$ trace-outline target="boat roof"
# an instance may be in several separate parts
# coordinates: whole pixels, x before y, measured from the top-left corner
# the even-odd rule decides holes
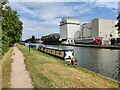
[[[46,47],[46,48],[58,50],[62,50],[64,49],[52,47]]]
[[[64,50],[62,51],[66,50],[70,50],[74,51],[71,49],[64,49],[52,47],[48,47],[44,45],[40,45],[38,46],[44,47],[49,49],[58,50]]]

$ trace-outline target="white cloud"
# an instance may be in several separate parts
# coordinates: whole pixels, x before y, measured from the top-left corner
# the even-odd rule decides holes
[[[113,8],[118,9],[118,3],[120,0],[95,0],[94,4],[95,4],[100,7]]]
[[[120,0],[113,0],[115,1],[111,0],[9,0],[9,2],[96,2],[94,1],[101,2],[118,2]]]
[[[94,4],[101,7],[113,8],[117,9],[118,7],[118,3],[120,0],[9,0],[9,2],[45,2],[46,3],[47,2],[86,2]],[[44,4],[44,3],[43,3],[43,4]]]
[[[18,11],[17,12],[20,14],[21,20],[22,21],[23,21],[24,28],[23,33],[23,39],[25,39],[31,36],[31,35],[35,35],[39,37],[43,35],[52,33],[57,32],[59,32],[59,25],[61,18],[66,17],[72,17],[79,16],[79,15],[92,13],[92,7],[88,7],[86,4],[73,4],[73,5],[62,3],[56,3],[44,2],[37,3],[40,1],[38,0],[34,0],[34,3],[31,3],[32,0],[29,0],[29,2],[18,3],[17,0],[13,1],[14,0],[10,0],[10,3],[8,5],[12,6],[13,9]],[[93,4],[97,6],[103,6],[109,8],[116,8],[116,4],[113,5],[113,3],[102,3],[98,0],[91,0],[92,3],[90,3],[91,5],[92,6]],[[81,1],[86,1],[87,3],[87,0],[83,0]],[[82,23],[84,22],[86,21],[82,21]],[[87,19],[86,22],[88,22]]]
[[[23,23],[24,28],[23,33],[23,39],[24,39],[31,36],[32,34],[36,34],[40,33],[42,35],[48,34],[56,32],[59,32],[59,25],[61,18],[66,17],[73,17],[80,14],[89,13],[91,12],[91,9],[88,8],[84,5],[67,5],[64,3],[22,3],[12,2],[8,4],[8,5],[12,6],[13,9],[18,11],[19,15],[20,13],[21,20]]]
[[[119,2],[119,0],[113,0],[115,1],[111,0],[94,0],[97,2]]]
[[[23,7],[25,8],[21,11],[32,14],[32,16],[34,16],[44,20],[48,20],[55,19],[57,17],[61,17],[74,16],[80,14],[86,13],[90,13],[91,11],[92,10],[83,5],[73,5],[75,6],[70,5],[66,5],[63,3],[48,3],[50,4],[46,3],[48,4],[44,3],[38,3],[40,4],[34,3],[35,4],[31,6],[36,9],[33,10],[33,12],[31,8],[31,12],[29,11],[27,7]]]
[[[21,1],[17,0],[9,0],[9,2],[88,2],[88,0],[19,0]],[[92,2],[96,0],[94,0],[89,0],[89,2]]]
[[[23,37],[22,38],[25,40],[26,38],[31,37],[32,35],[35,35],[35,36],[40,38],[42,35],[46,35],[51,33],[54,33],[54,32],[59,32],[59,27],[56,26],[56,27],[49,27],[49,26],[46,27],[45,24],[48,24],[44,22],[39,22],[39,21],[33,21],[34,20],[26,19],[26,18],[21,18],[20,20],[22,20],[24,29],[23,29]],[[42,24],[43,23],[43,24]],[[45,23],[45,24],[44,24]]]
[[[111,8],[118,9],[118,2],[101,2],[97,1],[96,0],[95,5],[101,7]]]

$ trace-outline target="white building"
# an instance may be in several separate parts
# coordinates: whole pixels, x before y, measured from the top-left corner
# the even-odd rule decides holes
[[[118,37],[117,32],[117,28],[115,27],[116,21],[109,20],[105,19],[94,19],[93,21],[92,19],[91,26],[91,36],[95,38],[96,37],[100,37],[108,39],[113,38],[114,38]]]
[[[120,13],[120,0],[118,3],[118,13]]]
[[[79,35],[80,31],[80,20],[75,18],[63,18],[60,23],[60,39],[65,40],[65,43],[68,43],[66,44],[70,43],[74,43],[74,39],[78,38],[80,34]]]
[[[91,23],[85,23],[81,25],[81,37],[91,37]]]
[[[117,17],[120,13],[120,0],[118,3],[118,14]],[[119,39],[120,37],[120,32],[118,35]]]

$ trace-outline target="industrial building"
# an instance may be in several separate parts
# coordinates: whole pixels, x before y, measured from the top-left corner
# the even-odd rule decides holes
[[[89,23],[85,23],[81,25],[80,24],[80,20],[75,18],[63,18],[60,23],[60,39],[62,42],[66,44],[70,44],[74,43],[74,40],[81,38],[98,38],[98,37],[102,38],[103,43],[103,45],[105,41],[106,45],[108,42],[110,45],[110,39],[113,38],[118,38],[118,34],[117,27],[114,26],[117,24],[117,21],[116,21],[105,19],[96,18],[94,19]]]
[[[118,3],[118,15],[116,16],[119,16],[120,12],[120,0]],[[120,33],[119,32],[118,37],[120,37]],[[119,20],[118,19],[118,21],[119,21]]]
[[[86,37],[88,37],[86,38],[91,37],[91,23],[85,23],[81,25],[81,34],[80,34],[82,38]]]
[[[82,25],[81,26],[81,34],[80,32],[81,38],[84,37],[88,37],[86,38],[93,37],[94,38],[99,37],[107,39],[113,38],[117,38],[118,36],[117,32],[118,33],[116,26],[115,28],[115,26],[117,23],[117,21],[109,20],[105,19],[101,19],[98,18],[94,19],[90,22],[92,23],[85,23]]]
[[[120,0],[118,3],[118,13],[120,13]]]
[[[80,20],[75,18],[63,18],[60,23],[60,39],[63,39],[61,40],[65,42],[63,43],[69,44],[70,43],[74,43],[74,39],[81,37],[80,36]]]
[[[93,19],[91,22],[91,36],[95,38],[97,37],[108,38],[106,39],[114,38],[118,37],[117,30],[116,26],[115,28],[116,21],[109,20],[105,19],[100,19],[96,18],[98,19]]]
[[[102,43],[103,45],[107,45],[110,44],[110,39],[113,38],[117,38],[118,36],[117,26],[116,28],[115,26],[117,23],[117,21],[116,21],[105,19],[96,18],[92,20],[91,23],[86,23],[82,25],[81,26],[81,34],[80,32],[81,38],[95,38],[99,37],[102,38]]]
[[[85,23],[81,25],[80,24],[80,20],[76,18],[63,18],[60,23],[60,40],[66,44],[73,43],[75,42],[73,41],[79,39],[83,39],[87,38],[85,39],[96,38],[102,38],[102,42],[103,46],[105,43],[105,45],[110,44],[110,39],[117,38],[119,38],[120,37],[120,33],[119,35],[118,32],[117,27],[114,26],[116,25],[118,21],[116,21],[105,19],[96,18],[94,19],[89,23]],[[118,7],[119,7],[118,9],[119,14],[120,12],[120,2],[119,0]]]

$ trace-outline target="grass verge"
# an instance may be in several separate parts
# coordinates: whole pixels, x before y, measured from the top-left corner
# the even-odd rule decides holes
[[[0,59],[0,89],[2,89],[2,59]]]
[[[10,48],[10,50],[3,56],[2,63],[2,88],[10,88],[10,77],[11,69],[11,65],[13,61],[11,57],[12,55],[12,50],[14,49]]]
[[[40,52],[36,50],[31,50],[30,53],[28,48],[21,45],[17,44],[17,46],[22,52],[24,54],[26,66],[28,70],[30,73],[33,83],[33,84],[35,87],[36,88],[118,88],[118,83],[115,82],[99,75],[88,71],[79,67],[75,66],[68,65],[64,62],[61,60],[46,54]]]

